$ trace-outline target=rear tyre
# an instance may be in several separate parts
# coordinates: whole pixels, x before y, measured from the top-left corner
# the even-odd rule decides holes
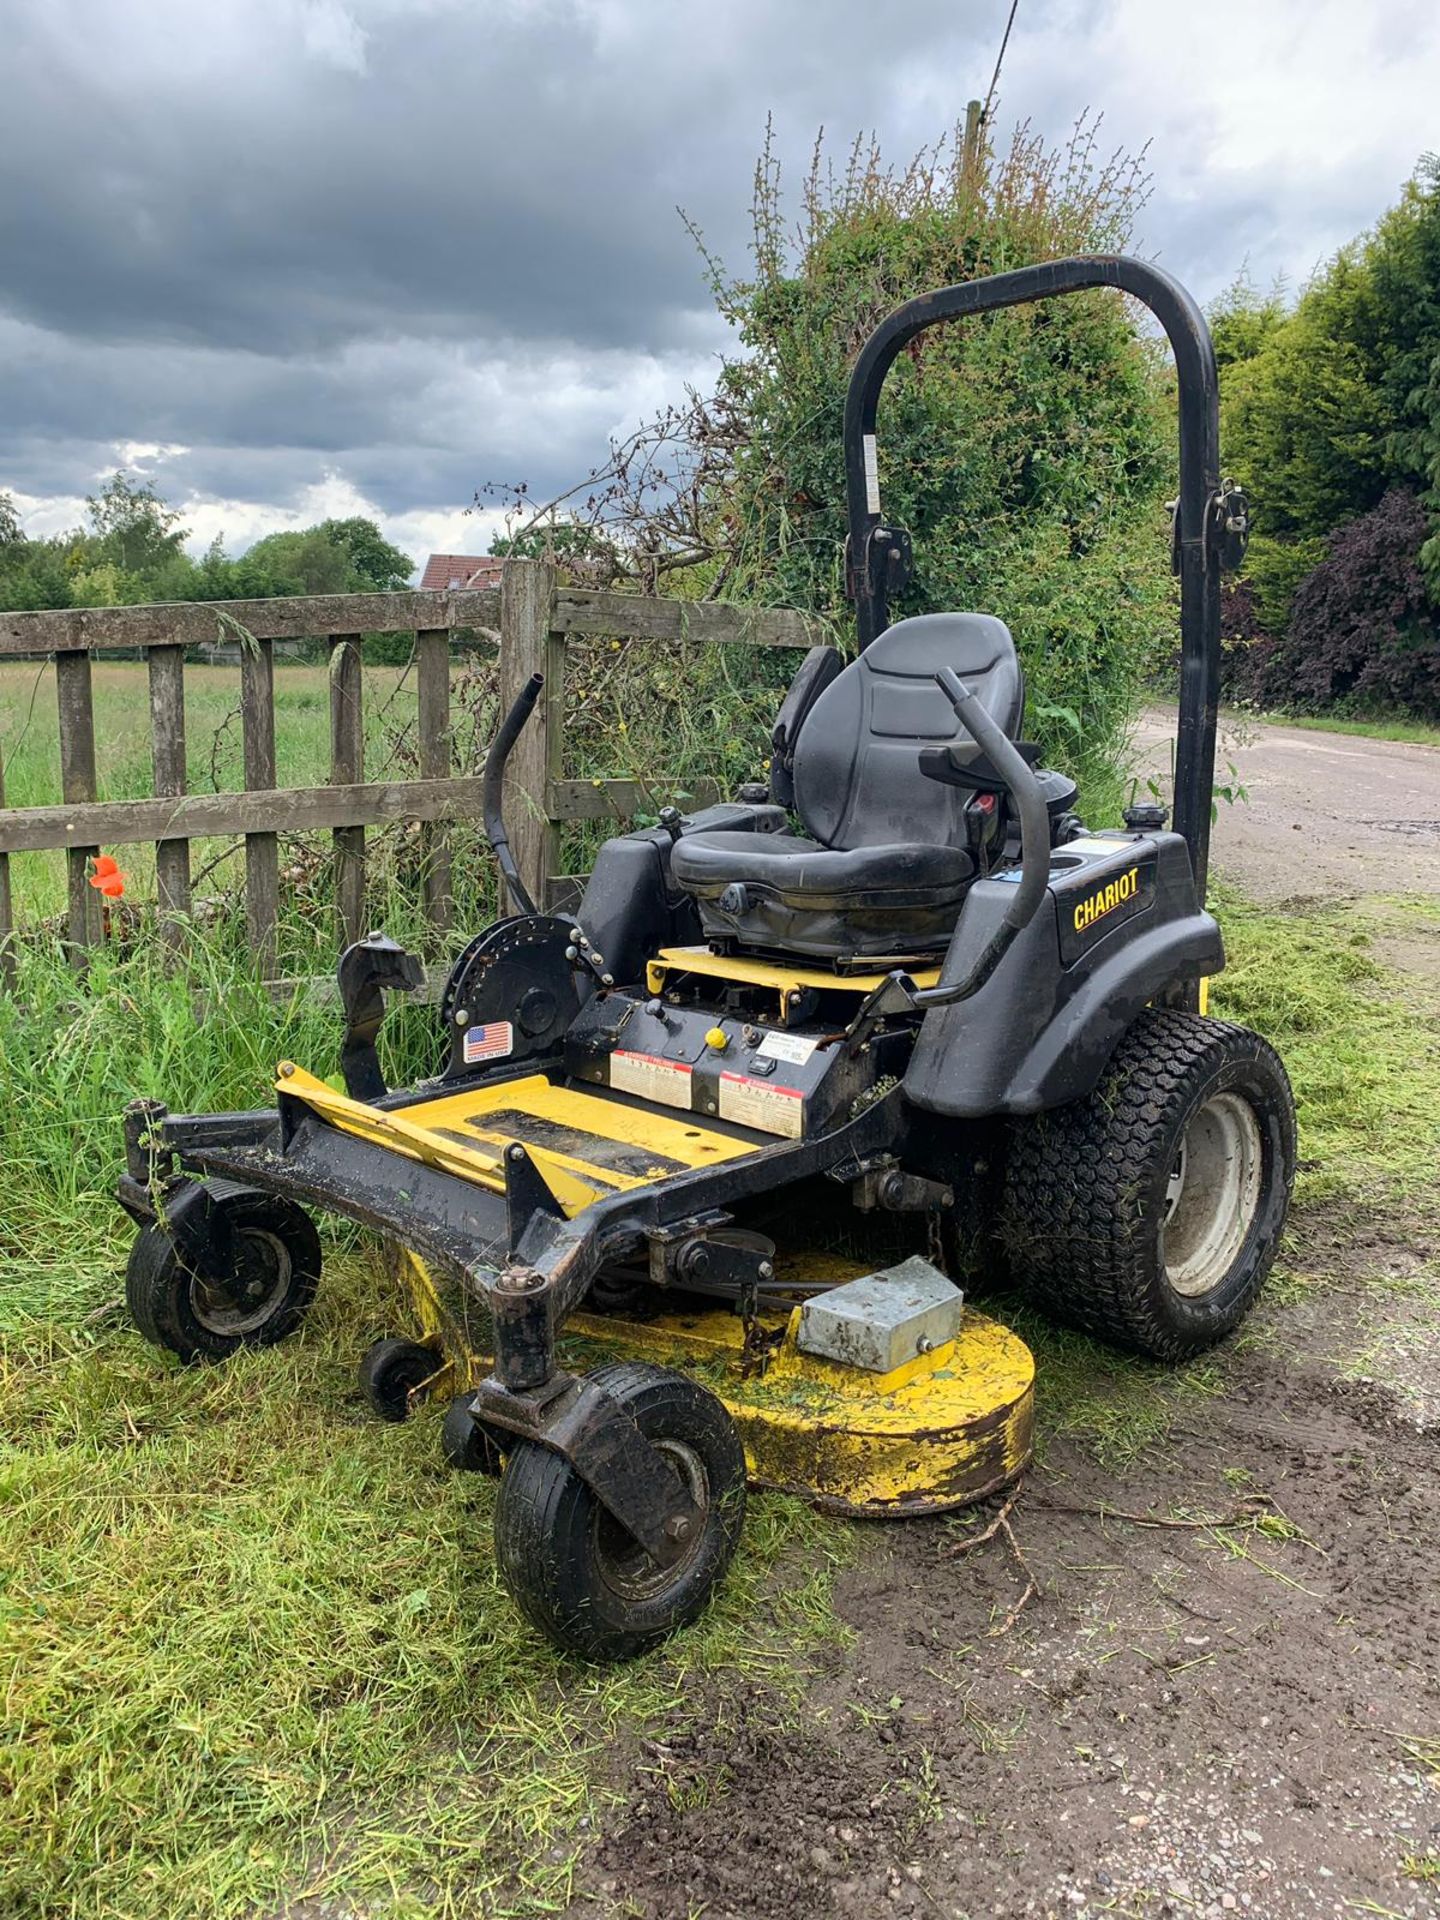
[[[357,1373],[360,1390],[378,1417],[389,1422],[400,1423],[407,1419],[414,1404],[425,1397],[421,1390],[440,1368],[442,1361],[431,1347],[391,1337],[375,1343],[364,1353]]]
[[[1269,1044],[1249,1029],[1179,1010],[1147,1009],[1124,1035],[1099,1086],[1090,1098],[1014,1124],[1009,1143],[1001,1226],[1013,1275],[1048,1312],[1118,1346],[1171,1362],[1199,1353],[1234,1331],[1253,1303],[1273,1262],[1293,1186],[1297,1140],[1293,1097],[1283,1065]]]
[[[510,1453],[496,1503],[494,1530],[498,1566],[512,1596],[531,1623],[563,1650],[593,1661],[616,1661],[634,1656],[699,1615],[730,1564],[741,1534],[746,1500],[746,1461],[734,1424],[717,1397],[686,1376],[644,1363],[617,1363],[593,1374],[672,1464],[703,1515],[693,1540],[679,1560],[662,1567],[614,1520],[569,1461],[535,1442],[518,1442]]]
[[[219,1180],[208,1183],[211,1202],[222,1213],[232,1239],[233,1259],[224,1275],[197,1275],[186,1264],[176,1239],[159,1224],[143,1227],[132,1246],[126,1273],[126,1305],[137,1330],[153,1345],[172,1352],[185,1363],[223,1360],[243,1347],[271,1346],[296,1331],[314,1295],[321,1269],[321,1248],[315,1226],[303,1209],[288,1199]]]

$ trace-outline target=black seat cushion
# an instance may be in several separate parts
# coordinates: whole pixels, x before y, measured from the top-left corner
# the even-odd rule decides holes
[[[962,848],[911,842],[837,850],[800,836],[714,832],[680,838],[671,854],[672,875],[699,903],[706,934],[731,937],[743,945],[777,948],[827,958],[921,952],[946,944],[975,866],[969,853]]]
[[[921,748],[953,745],[958,759],[982,757],[934,679],[942,665],[956,670],[1011,739],[1018,733],[1025,696],[1013,639],[1002,622],[988,614],[931,614],[900,621],[837,674],[821,648],[811,651],[777,725],[776,756],[793,779],[794,807],[810,837],[709,832],[684,836],[671,853],[672,876],[696,899],[705,934],[735,944],[830,958],[925,952],[947,943],[974,871],[962,814],[970,792],[929,779],[920,771]]]
[[[825,845],[847,847],[917,842],[963,844],[966,838],[962,813],[968,794],[936,784],[920,772],[920,747],[955,743],[980,755],[935,680],[936,670],[948,665],[967,683],[1009,738],[1018,733],[1023,707],[1023,680],[1013,640],[1003,621],[982,613],[943,613],[905,619],[882,634],[823,691],[808,712],[793,751],[794,804],[807,831]]]

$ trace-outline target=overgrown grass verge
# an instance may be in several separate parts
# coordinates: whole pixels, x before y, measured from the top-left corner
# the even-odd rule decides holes
[[[1256,711],[1243,709],[1244,720],[1314,731],[1436,747],[1440,747],[1440,726],[1403,714],[1319,715],[1273,710]]]

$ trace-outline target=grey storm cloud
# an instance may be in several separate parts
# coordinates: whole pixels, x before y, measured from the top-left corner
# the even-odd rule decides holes
[[[153,470],[170,496],[288,507],[324,474],[339,475],[385,516],[452,511],[484,480],[527,478],[538,492],[574,480],[603,450],[606,436],[704,373],[724,339],[680,205],[732,267],[745,265],[750,177],[769,113],[792,180],[823,123],[839,146],[872,127],[897,159],[944,133],[987,81],[1009,0],[510,0],[208,0],[0,0],[7,111],[0,121],[0,482],[35,500],[83,493],[129,443],[160,445]],[[1255,68],[1290,57],[1279,15],[1296,31],[1294,98],[1166,0],[1023,0],[1002,86],[1002,129],[1021,112],[1053,138],[1086,106],[1107,108],[1105,142],[1137,148],[1152,134],[1156,189],[1143,223],[1143,245],[1213,295],[1248,257],[1253,270],[1303,272],[1385,205],[1414,159],[1403,127],[1433,96],[1436,26],[1419,0],[1384,0],[1364,11],[1329,0],[1276,0]],[[1330,69],[1306,70],[1329,45],[1342,99],[1357,70],[1380,88],[1392,132],[1331,135],[1320,165],[1309,124],[1325,106]]]

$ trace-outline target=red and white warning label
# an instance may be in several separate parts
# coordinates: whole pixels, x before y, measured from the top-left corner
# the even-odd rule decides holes
[[[625,1092],[660,1104],[689,1110],[691,1106],[691,1067],[687,1064],[636,1051],[618,1050],[610,1056],[609,1084],[613,1090]]]
[[[774,1084],[769,1081],[726,1072],[719,1077],[719,1114],[725,1120],[798,1139],[803,1133],[803,1094],[800,1090]]]

